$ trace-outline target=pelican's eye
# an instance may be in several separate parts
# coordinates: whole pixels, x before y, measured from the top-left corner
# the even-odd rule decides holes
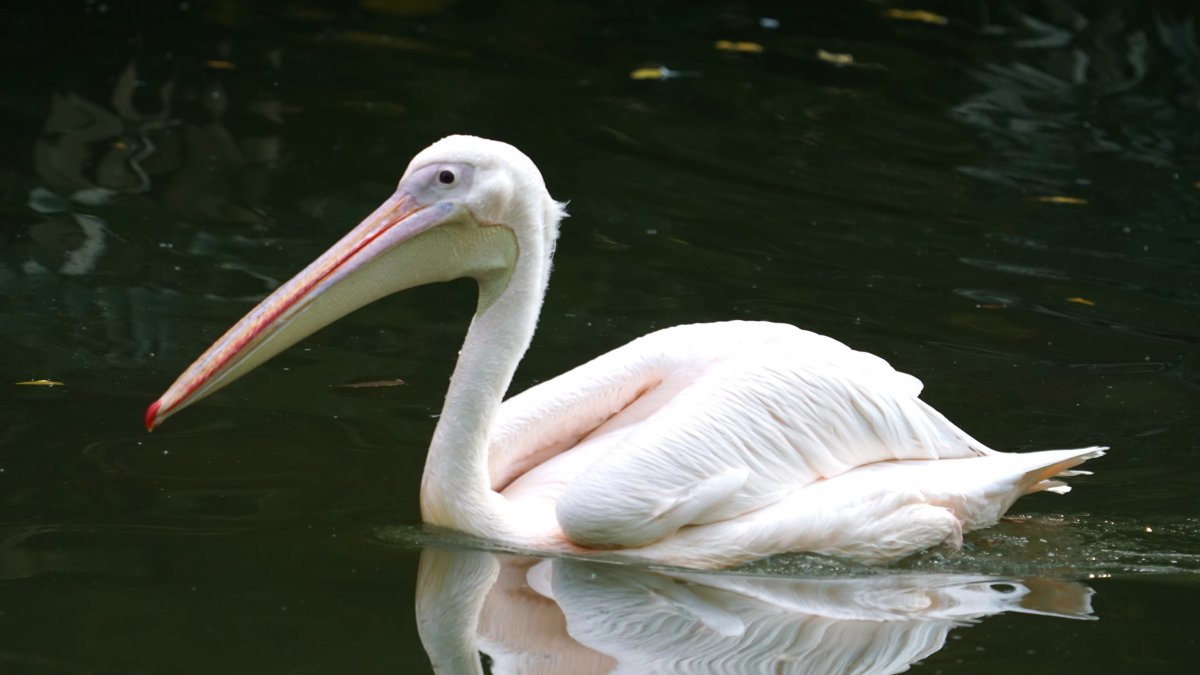
[[[439,162],[418,168],[408,177],[406,189],[415,195],[421,195],[426,199],[437,201],[453,196],[464,197],[470,192],[475,171],[472,165],[465,163]]]

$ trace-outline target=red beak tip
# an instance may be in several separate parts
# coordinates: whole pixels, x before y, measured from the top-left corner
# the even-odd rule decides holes
[[[161,400],[158,400],[151,404],[148,408],[145,415],[145,425],[148,432],[153,431],[158,422],[158,412],[161,406]]]

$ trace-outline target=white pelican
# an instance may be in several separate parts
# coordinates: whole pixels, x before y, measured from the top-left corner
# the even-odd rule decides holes
[[[422,482],[421,511],[426,522],[526,549],[568,553],[617,552],[624,557],[692,567],[723,567],[781,552],[808,551],[872,563],[894,559],[940,544],[961,545],[962,532],[994,524],[1020,495],[1070,489],[1055,477],[1079,474],[1070,468],[1104,453],[1103,447],[1015,454],[997,452],[978,442],[919,399],[921,383],[876,357],[787,324],[732,322],[678,326],[654,332],[501,403],[513,375],[531,340],[546,289],[563,206],[552,199],[534,162],[511,145],[469,136],[450,136],[414,157],[393,196],[334,246],[258,305],[203,354],[146,412],[147,428],[228,384],[317,329],[382,296],[420,285],[470,276],[479,284],[479,299],[430,445]]]

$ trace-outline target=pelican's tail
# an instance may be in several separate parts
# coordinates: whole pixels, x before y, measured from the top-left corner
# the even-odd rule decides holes
[[[1022,488],[1021,494],[1028,494],[1041,491],[1046,491],[1062,494],[1069,492],[1072,488],[1059,478],[1083,475],[1091,475],[1090,471],[1072,469],[1084,462],[1104,455],[1108,447],[1104,446],[1093,446],[1085,448],[1062,450],[1051,450],[1011,455],[1037,463],[1026,471],[1020,484]]]

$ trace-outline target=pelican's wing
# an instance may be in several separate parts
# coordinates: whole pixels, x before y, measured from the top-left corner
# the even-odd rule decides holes
[[[918,399],[920,382],[891,368],[885,361],[825,337],[780,324],[733,322],[674,327],[652,334],[514,398],[505,408],[492,458],[513,467],[512,458],[557,455],[521,476],[522,483],[569,479],[556,503],[557,519],[570,540],[589,546],[641,546],[657,540],[686,525],[716,522],[758,509],[816,480],[836,476],[858,466],[884,460],[970,457],[993,453]]]
[[[501,491],[529,470],[575,446],[585,437],[639,400],[662,383],[665,373],[662,363],[656,358],[657,346],[649,343],[646,336],[511,397],[502,404],[489,436],[488,465],[493,490]]]
[[[920,382],[896,371],[880,358],[850,349],[837,341],[790,327],[768,326],[772,339],[758,339],[764,324],[737,323],[696,326],[675,336],[659,333],[664,350],[680,338],[739,344],[740,348],[725,359],[712,363],[652,415],[622,437],[572,480],[557,502],[557,518],[568,538],[588,546],[641,546],[670,535],[683,526],[720,521],[759,509],[817,480],[837,476],[864,464],[897,459],[935,459],[978,456],[993,453],[919,400]]]
[[[610,440],[613,432],[635,426],[656,413],[677,395],[723,363],[764,349],[776,343],[794,341],[798,334],[851,352],[838,342],[781,323],[737,321],[676,326],[648,334],[504,401],[490,434],[489,467],[493,490],[503,490],[518,476],[569,449],[574,452],[583,440],[603,432]],[[876,359],[891,377],[903,379],[915,397],[922,385],[915,378],[895,372],[884,361]]]

